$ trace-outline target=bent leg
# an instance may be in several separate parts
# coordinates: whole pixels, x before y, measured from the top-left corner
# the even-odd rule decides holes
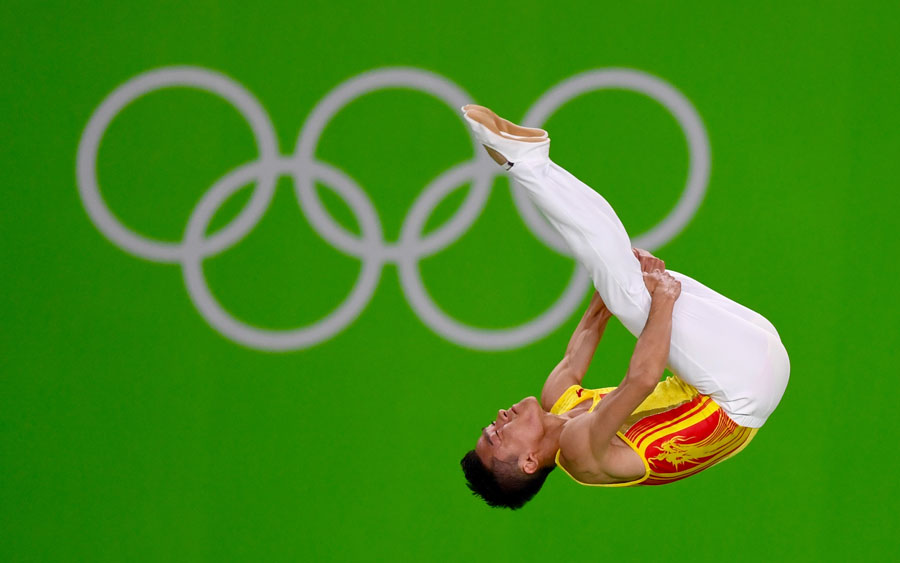
[[[778,404],[785,390],[789,375],[789,363],[785,349],[777,335],[760,326],[729,311],[714,300],[683,291],[673,310],[672,336],[668,366],[685,381],[712,398],[740,426],[760,428]]]
[[[708,301],[736,316],[760,327],[776,337],[778,337],[777,331],[772,323],[758,313],[720,294],[690,277],[675,271],[669,270],[666,271],[682,283],[682,293],[691,294]]]
[[[588,271],[598,292],[612,313],[637,337],[642,330],[649,312],[650,297],[645,288],[639,263],[632,253],[630,240],[624,227],[612,208],[602,196],[561,167],[549,160],[516,163],[510,173],[515,182],[524,188],[531,199],[565,240],[575,257]]]
[[[761,427],[780,399],[787,381],[786,354],[770,323],[755,313],[733,302],[685,276],[678,274],[683,291],[675,306],[669,360],[669,368],[702,393],[711,396],[740,426]],[[650,297],[644,285],[639,262],[632,253],[630,240],[622,224],[609,204],[602,196],[550,160],[518,161],[511,170],[512,178],[526,190],[532,200],[564,238],[577,260],[589,271],[596,289],[610,310],[633,335],[638,336],[643,329],[649,312]]]

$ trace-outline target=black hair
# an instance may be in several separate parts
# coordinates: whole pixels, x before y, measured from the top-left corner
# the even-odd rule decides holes
[[[529,475],[519,468],[515,458],[505,462],[494,457],[493,464],[493,470],[486,467],[474,450],[470,450],[462,459],[460,463],[466,478],[468,487],[475,495],[480,497],[489,505],[493,507],[502,507],[514,510],[520,508],[532,498],[540,490],[549,474],[556,467],[552,465],[538,469],[534,474]]]

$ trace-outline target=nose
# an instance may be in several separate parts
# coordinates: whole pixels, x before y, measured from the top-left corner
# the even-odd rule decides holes
[[[504,409],[499,409],[498,414],[497,420],[506,422],[509,421],[510,417],[509,411],[508,411]]]

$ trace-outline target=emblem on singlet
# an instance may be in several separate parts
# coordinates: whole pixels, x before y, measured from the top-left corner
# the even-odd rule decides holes
[[[684,463],[695,463],[699,460],[715,456],[733,447],[732,443],[725,438],[732,434],[737,426],[728,416],[719,416],[717,424],[712,433],[695,443],[691,443],[691,437],[685,436],[675,436],[659,445],[660,454],[647,460],[662,461],[668,463],[677,470]]]

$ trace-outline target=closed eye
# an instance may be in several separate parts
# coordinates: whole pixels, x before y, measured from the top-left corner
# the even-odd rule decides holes
[[[487,427],[486,427],[482,429],[482,434],[485,440],[492,446],[493,446],[493,442],[488,435],[487,431]]]

